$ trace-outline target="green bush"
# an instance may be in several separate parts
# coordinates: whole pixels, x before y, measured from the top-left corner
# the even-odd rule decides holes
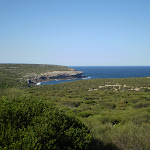
[[[85,104],[94,104],[96,102],[92,100],[87,100],[86,99]]]
[[[133,105],[134,108],[138,108],[149,107],[150,105],[150,103],[142,102],[138,103],[135,103],[137,104]]]
[[[86,110],[87,111],[83,111],[79,113],[78,112],[78,116],[84,117],[88,117],[94,114],[90,111]]]
[[[136,126],[131,123],[129,123],[124,126],[119,126],[115,128],[114,128],[108,133],[112,140],[112,143],[116,143],[116,144],[120,149],[127,150],[149,150],[150,146],[150,141],[149,143],[150,135],[150,126],[146,124],[144,124],[141,126]]]
[[[88,130],[85,125],[75,118],[67,115],[63,112],[58,109],[54,104],[39,100],[35,99],[34,97],[26,96],[19,96],[11,98],[6,96],[1,98],[0,105],[0,144],[0,149],[46,149],[44,150],[51,149],[58,149],[56,150],[63,149],[87,149],[91,141],[91,136]]]
[[[131,120],[134,125],[141,125],[145,123],[150,123],[150,113],[145,111],[137,113],[136,114],[132,116]]]
[[[116,107],[117,106],[113,103],[107,103],[106,105],[108,109],[115,109]]]

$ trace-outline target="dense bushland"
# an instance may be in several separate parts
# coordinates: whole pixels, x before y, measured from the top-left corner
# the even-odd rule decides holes
[[[66,149],[88,149],[91,141],[91,136],[88,130],[83,123],[82,123],[77,119],[75,117],[69,116],[59,109],[53,104],[49,102],[36,99],[35,97],[23,93],[23,91],[14,89],[4,91],[4,96],[1,97],[0,104],[0,149],[46,149],[44,150],[51,149],[55,149],[59,150]]]
[[[21,77],[27,73],[37,72],[36,73],[52,68],[50,69],[68,69],[58,66],[22,65],[3,65],[2,63],[0,71],[0,149],[76,149],[111,150],[150,150],[150,141],[149,143],[150,135],[150,78],[107,79],[84,80],[71,82],[55,85],[46,85],[31,87],[29,89],[23,78]]]
[[[109,149],[138,150],[150,150],[150,141],[149,143],[150,135],[150,93],[148,89],[150,81],[149,78],[131,78],[129,79],[102,79],[79,81],[73,82],[60,84],[56,85],[46,85],[34,87],[25,90],[26,92],[48,101],[52,101],[69,114],[72,114],[86,124],[86,125],[90,130],[96,142],[93,142],[92,149]],[[116,85],[117,82],[120,85],[127,85],[119,89],[115,90],[111,87],[99,88],[99,86],[103,86],[109,84]],[[132,89],[138,88],[143,87],[139,91],[129,90]],[[92,88],[94,90],[88,90]]]

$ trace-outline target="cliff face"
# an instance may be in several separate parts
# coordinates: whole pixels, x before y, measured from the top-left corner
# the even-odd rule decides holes
[[[71,70],[73,71],[55,71],[43,73],[39,75],[40,74],[30,74],[26,76],[28,84],[29,83],[34,83],[34,84],[39,82],[50,81],[56,79],[74,79],[83,78],[82,74],[84,73],[80,71],[75,71]]]

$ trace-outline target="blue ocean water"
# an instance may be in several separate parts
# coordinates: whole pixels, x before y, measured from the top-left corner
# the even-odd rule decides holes
[[[42,81],[41,85],[44,84],[56,84],[66,82],[75,81],[75,80],[92,79],[109,78],[122,78],[139,77],[146,77],[150,76],[150,66],[67,66],[74,69],[78,71],[84,71],[83,76],[87,76],[87,78],[80,79],[68,80],[59,80],[43,82]]]

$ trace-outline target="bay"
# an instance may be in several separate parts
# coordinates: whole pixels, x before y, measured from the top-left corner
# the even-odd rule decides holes
[[[61,83],[74,81],[78,80],[93,79],[111,78],[123,78],[140,77],[146,77],[150,76],[150,66],[69,66],[67,67],[72,68],[78,71],[84,71],[83,76],[86,76],[86,78],[78,79],[62,80],[58,80],[43,82],[40,83],[40,85],[47,84],[57,84]]]

